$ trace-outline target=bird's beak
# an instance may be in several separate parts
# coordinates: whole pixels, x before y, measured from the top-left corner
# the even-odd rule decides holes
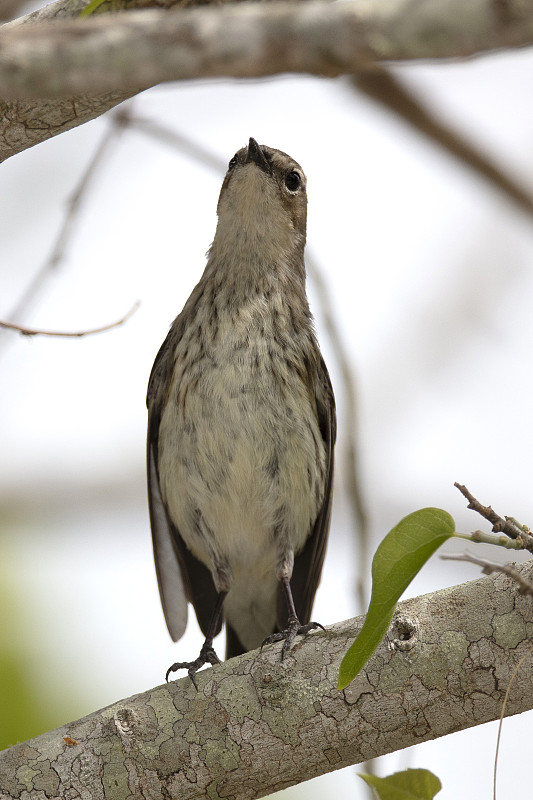
[[[250,138],[245,163],[253,163],[266,173],[271,174],[271,168],[259,144],[251,136]]]

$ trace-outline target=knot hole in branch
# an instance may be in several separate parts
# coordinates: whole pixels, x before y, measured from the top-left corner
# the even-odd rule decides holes
[[[393,651],[408,651],[412,649],[418,641],[419,627],[418,618],[405,615],[396,615],[393,620],[389,634],[389,649]]]

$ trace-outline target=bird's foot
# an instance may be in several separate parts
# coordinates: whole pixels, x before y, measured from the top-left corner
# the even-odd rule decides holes
[[[202,647],[199,655],[194,661],[188,662],[178,662],[171,665],[167,670],[165,678],[168,683],[170,673],[178,671],[180,669],[187,669],[190,678],[196,689],[198,689],[196,681],[196,673],[206,664],[215,665],[221,663],[211,643],[206,641]]]
[[[296,637],[300,635],[306,636],[310,631],[318,629],[326,630],[321,624],[313,621],[302,626],[296,616],[290,616],[287,627],[278,633],[274,633],[264,639],[261,646],[261,650],[264,645],[274,643],[280,641],[284,641],[281,653],[281,659],[283,660],[287,652],[291,647]]]

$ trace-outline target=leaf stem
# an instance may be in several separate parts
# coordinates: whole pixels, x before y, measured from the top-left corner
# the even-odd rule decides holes
[[[521,550],[525,549],[524,543],[517,539],[510,539],[505,536],[496,536],[492,534],[484,532],[480,530],[476,530],[469,534],[465,534],[457,532],[453,533],[453,537],[477,543],[485,543],[502,547],[509,549]]]

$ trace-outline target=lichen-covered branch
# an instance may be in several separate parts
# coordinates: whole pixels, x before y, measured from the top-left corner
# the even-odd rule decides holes
[[[533,649],[528,638],[533,630],[533,600],[520,592],[514,580],[501,574],[400,603],[397,629],[393,621],[390,644],[383,643],[365,669],[342,693],[335,688],[340,660],[361,625],[360,619],[334,625],[324,634],[315,632],[296,645],[284,662],[279,661],[279,647],[268,647],[198,673],[198,693],[187,678],[156,688],[0,753],[0,799],[89,797],[93,800],[121,798],[162,797],[183,800],[210,797],[251,799],[341,767],[498,718],[512,671],[524,654],[526,658],[511,687],[505,714],[514,714],[533,708]],[[519,567],[523,577],[533,577],[531,564]]]

